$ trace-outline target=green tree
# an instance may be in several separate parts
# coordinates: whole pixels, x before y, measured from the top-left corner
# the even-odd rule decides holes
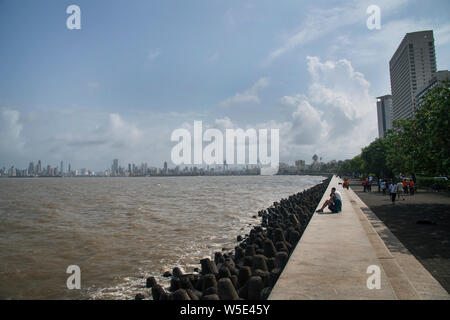
[[[428,94],[425,96],[421,107],[417,110],[414,118],[415,128],[420,139],[416,145],[417,156],[419,161],[418,168],[422,173],[430,175],[449,174],[450,158],[450,132],[449,128],[450,116],[450,91],[448,80],[443,86],[436,86],[430,90]]]
[[[449,128],[450,118],[450,82],[446,81],[443,85],[435,86],[425,95],[422,103],[412,118],[393,121],[393,129],[386,133],[384,138],[378,138],[362,150],[361,154],[345,162],[340,168],[343,172],[362,173],[367,174],[373,172],[380,176],[386,175],[390,176],[401,173],[413,175],[417,174],[426,175],[450,175],[450,132]]]
[[[379,177],[388,176],[392,176],[392,170],[388,167],[386,158],[388,153],[388,146],[385,139],[381,138],[378,138],[368,146],[362,149],[361,158],[365,163],[365,173],[375,173]]]
[[[351,159],[350,162],[350,169],[352,173],[356,174],[360,174],[365,172],[365,165],[364,161],[361,156],[362,155],[358,155]]]
[[[386,161],[386,165],[392,172],[405,174],[418,172],[417,171],[420,161],[418,157],[417,145],[421,143],[421,138],[418,134],[416,127],[416,123],[412,120],[401,120],[394,121],[393,130],[388,133],[385,138],[385,143],[387,147]]]

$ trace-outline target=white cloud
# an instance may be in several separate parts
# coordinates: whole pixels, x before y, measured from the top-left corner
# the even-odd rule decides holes
[[[326,122],[323,118],[323,112],[313,107],[305,96],[301,95],[297,95],[295,96],[287,96],[283,97],[281,102],[287,106],[291,106],[294,110],[291,115],[291,120],[283,125],[285,131],[283,135],[284,139],[290,144],[297,145],[311,145],[317,143],[327,134],[328,126]]]
[[[259,95],[259,90],[264,88],[269,85],[269,77],[262,77],[250,88],[245,91],[241,93],[236,93],[234,96],[230,97],[219,103],[219,105],[225,107],[237,104],[256,103],[256,104],[260,103]]]
[[[19,159],[25,151],[25,141],[23,137],[23,126],[21,114],[16,110],[8,108],[0,109],[0,158],[3,163],[0,163],[0,167],[4,165],[16,165],[15,161],[18,157]]]
[[[444,45],[450,43],[450,23],[448,23],[446,24],[441,26],[435,29],[434,36],[436,45],[439,46]]]
[[[270,124],[271,128],[277,125],[280,129],[280,155],[282,159],[291,159],[302,158],[308,160],[312,154],[316,153],[328,160],[350,158],[359,152],[361,147],[365,146],[376,137],[377,129],[375,98],[369,94],[370,84],[362,73],[355,71],[350,61],[343,59],[335,61],[322,61],[317,57],[307,57],[307,69],[311,77],[307,94],[300,94],[282,97],[281,104],[291,110],[289,118],[284,122]]]
[[[52,165],[58,164],[60,159],[76,168],[106,169],[114,158],[118,158],[121,164],[148,162],[152,165],[161,166],[164,161],[170,161],[170,151],[174,144],[170,140],[171,132],[181,126],[191,130],[194,120],[203,120],[203,129],[214,127],[222,130],[238,127],[229,116],[218,116],[214,114],[171,112],[156,114],[142,111],[138,113],[112,113],[94,112],[88,109],[75,109],[68,113],[66,109],[35,113],[20,113],[14,110],[3,109],[1,113],[0,142],[0,160],[5,161],[11,158],[19,167],[40,159]],[[280,98],[280,103],[288,112],[285,120],[254,123],[250,119],[243,129],[280,129],[280,159],[310,159],[315,152],[325,160],[350,158],[356,154],[376,136],[376,113],[375,98],[369,94],[370,84],[364,75],[353,68],[352,63],[347,59],[333,60],[322,60],[317,57],[307,57],[306,62],[310,80],[307,91]],[[261,78],[248,89],[226,100],[226,105],[241,103],[260,103],[259,91],[268,85],[269,78]],[[0,165],[9,165],[4,162]]]
[[[0,138],[0,142],[2,149],[11,150],[19,150],[23,148],[24,143],[21,134],[23,129],[23,125],[20,121],[20,114],[18,111],[5,108],[1,110],[1,115]]]
[[[151,165],[162,166],[163,161],[170,161],[170,150],[171,146],[170,135],[172,130],[179,126],[179,118],[172,118],[169,113],[155,116],[153,113],[127,114],[97,112],[79,107],[69,114],[66,109],[42,111],[38,113],[30,112],[20,113],[16,110],[0,109],[0,167],[14,165],[19,168],[25,168],[29,161],[41,160],[46,164],[57,166],[62,159],[66,164],[71,163],[73,168],[80,168],[84,167],[95,170],[107,169],[114,158],[118,158],[122,164],[147,162]],[[192,115],[186,114],[183,119],[190,121]]]
[[[12,142],[17,142],[20,138],[20,134],[23,127],[21,123],[19,122],[20,114],[18,111],[9,109],[2,109],[2,116],[3,124],[2,137],[11,141]]]
[[[330,34],[334,34],[343,27],[360,24],[361,28],[365,28],[365,23],[368,17],[366,10],[369,5],[374,4],[369,1],[353,1],[352,3],[341,6],[324,9],[313,9],[309,11],[305,19],[296,29],[285,36],[281,44],[275,49],[270,52],[263,63],[268,64],[287,52],[294,49],[299,46],[312,42]],[[402,5],[407,1],[401,0],[396,1],[390,0],[377,1],[377,5],[381,8],[383,18],[392,14]]]
[[[375,98],[369,94],[370,83],[362,73],[355,70],[351,62],[346,59],[322,61],[319,57],[311,56],[306,59],[307,69],[311,79],[307,92],[281,97],[280,103],[284,110],[288,111],[286,119],[282,121],[271,120],[267,122],[247,125],[246,129],[252,127],[256,129],[280,129],[280,161],[302,159],[309,160],[313,154],[317,154],[326,160],[350,158],[359,153],[361,148],[370,143],[377,135],[376,107]],[[215,121],[216,127],[223,129],[235,126],[230,118],[226,117]]]
[[[221,119],[216,119],[215,122],[216,126],[220,129],[234,128],[233,127],[234,125],[229,117],[225,117]]]
[[[309,95],[312,102],[330,108],[334,111],[343,113],[347,119],[354,120],[362,117],[366,112],[365,107],[371,103],[369,92],[370,83],[365,78],[363,74],[354,70],[350,61],[343,59],[336,61],[327,61],[322,63],[318,57],[307,57],[308,65],[308,70],[312,76],[313,82],[309,88]]]
[[[436,27],[434,21],[423,19],[419,20],[415,19],[407,18],[382,23],[380,30],[371,30],[359,35],[350,40],[348,36],[344,35],[334,41],[331,46],[333,54],[337,52],[350,58],[359,65],[372,65],[376,63],[386,65],[385,70],[388,71],[388,63],[406,33],[427,30],[433,30],[436,48],[442,46],[450,42],[450,23],[443,24]],[[347,41],[341,41],[344,37]],[[348,44],[351,40],[351,45]]]
[[[109,115],[109,125],[108,129],[106,133],[113,143],[114,147],[123,147],[134,146],[138,144],[143,135],[142,131],[137,128],[136,125],[128,123],[121,118],[119,114],[114,113]]]

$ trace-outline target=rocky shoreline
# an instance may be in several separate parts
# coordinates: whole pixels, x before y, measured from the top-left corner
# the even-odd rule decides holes
[[[151,289],[151,294],[140,293],[135,296],[136,301],[152,297],[155,300],[266,300],[308,224],[332,177],[328,177],[320,184],[276,202],[269,208],[259,211],[258,215],[261,219],[261,225],[253,227],[249,234],[244,237],[238,236],[237,240],[239,243],[234,250],[226,253],[216,252],[213,260],[207,258],[200,260],[201,268],[198,273],[184,274],[178,266],[171,271],[164,272],[164,276],[171,278],[169,291],[159,284],[154,277],[147,277],[145,287]]]

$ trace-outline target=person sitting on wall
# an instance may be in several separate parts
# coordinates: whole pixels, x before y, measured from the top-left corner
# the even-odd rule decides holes
[[[332,192],[330,195],[330,199],[325,201],[325,202],[322,207],[318,210],[316,211],[319,213],[323,213],[323,209],[327,206],[328,206],[328,209],[333,213],[337,213],[341,211],[342,209],[342,203],[341,198],[337,196],[335,192],[337,190],[334,188],[333,187]]]

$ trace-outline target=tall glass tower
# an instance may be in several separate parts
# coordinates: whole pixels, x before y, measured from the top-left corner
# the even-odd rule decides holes
[[[417,32],[407,33],[401,42],[394,54],[389,63],[392,99],[393,107],[393,120],[402,119],[407,119],[413,116],[415,109],[415,103],[414,99],[416,91],[431,80],[436,72],[436,62],[433,31],[431,30]]]

